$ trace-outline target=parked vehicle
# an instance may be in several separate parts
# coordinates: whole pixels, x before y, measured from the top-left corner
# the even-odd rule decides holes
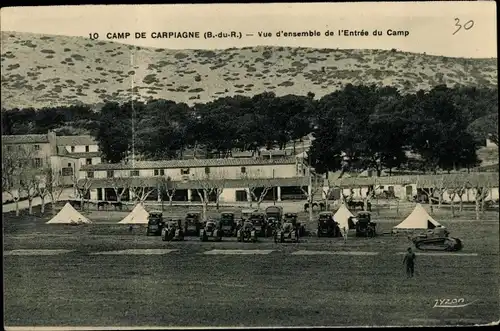
[[[260,212],[255,212],[250,215],[248,221],[252,223],[256,232],[258,236],[265,237],[267,234],[266,227],[267,229],[267,223],[266,216],[264,213]]]
[[[281,223],[276,218],[272,217],[271,217],[267,219],[266,226],[266,236],[269,237],[274,236],[275,233],[280,229]]]
[[[287,222],[292,223],[294,227],[298,229],[299,233],[300,238],[301,237],[306,235],[306,230],[305,225],[298,221],[298,214],[296,213],[285,213],[284,215],[283,222]]]
[[[317,237],[338,237],[342,235],[339,228],[339,224],[334,220],[334,214],[331,212],[320,212],[318,216],[318,220]]]
[[[374,237],[376,234],[376,223],[371,221],[371,213],[369,212],[359,212],[356,217],[355,230],[356,228],[356,236],[361,237]]]
[[[235,218],[235,214],[232,212],[222,212],[220,216],[220,220],[222,232],[223,236],[234,236],[236,235],[236,231],[237,225]]]
[[[186,214],[184,226],[184,234],[188,236],[190,235],[194,235],[195,236],[199,234],[199,232],[203,226],[202,227],[201,217],[201,213],[197,212],[190,212]]]
[[[282,220],[283,212],[283,208],[279,206],[270,206],[265,209],[265,216],[268,218],[272,217],[277,219],[280,223]]]
[[[204,242],[207,241],[211,240],[216,241],[222,241],[222,232],[221,228],[220,223],[213,220],[208,220],[205,224],[205,225],[200,231],[200,240]]]
[[[243,209],[241,213],[241,217],[244,221],[248,220],[251,214],[259,211],[256,209]]]
[[[150,212],[149,213],[148,222],[146,234],[147,236],[152,235],[157,236],[161,235],[161,232],[164,225],[163,215],[162,212],[152,211]]]
[[[286,222],[288,223],[284,223],[282,227],[277,231],[274,237],[274,239],[275,243],[280,242],[280,243],[289,242],[298,242],[299,240],[299,236],[298,229],[294,227],[292,223]]]
[[[182,225],[182,220],[178,219],[179,220],[169,220],[169,221],[165,223],[165,225],[162,230],[161,236],[163,241],[180,241],[184,240],[184,232],[181,225]]]
[[[257,233],[253,224],[252,223],[247,221],[243,225],[238,231],[237,234],[237,240],[240,242],[257,242]]]
[[[434,229],[428,230],[427,233],[420,234],[412,238],[412,240],[415,245],[417,249],[425,251],[458,251],[463,248],[463,244],[461,239],[448,236],[450,234],[446,228],[441,226]]]

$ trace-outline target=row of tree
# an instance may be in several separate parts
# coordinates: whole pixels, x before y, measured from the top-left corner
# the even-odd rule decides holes
[[[498,90],[438,86],[430,91],[402,95],[393,87],[359,86],[347,85],[344,89],[329,94],[317,100],[311,92],[306,96],[289,95],[278,97],[272,93],[264,93],[250,97],[243,96],[225,97],[203,104],[188,105],[165,100],[154,100],[149,102],[105,103],[97,113],[85,106],[74,106],[66,108],[24,109],[3,110],[2,127],[5,134],[45,133],[50,129],[74,127],[85,128],[96,137],[107,162],[118,163],[132,153],[151,160],[181,158],[187,150],[204,150],[207,155],[228,156],[235,150],[258,152],[262,148],[283,148],[288,144],[294,144],[311,132],[314,137],[309,157],[317,172],[324,173],[330,170],[375,168],[379,173],[384,169],[391,169],[404,166],[424,170],[470,168],[479,164],[476,152],[482,142],[489,138],[498,144]],[[420,161],[408,160],[408,151],[420,156]]]

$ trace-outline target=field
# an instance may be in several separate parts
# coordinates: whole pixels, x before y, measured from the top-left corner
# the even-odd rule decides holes
[[[161,98],[189,104],[208,102],[218,98],[236,95],[252,95],[273,91],[279,96],[289,94],[304,95],[311,91],[317,98],[342,88],[348,84],[363,84],[391,85],[405,92],[413,92],[420,89],[429,89],[439,84],[497,87],[497,68],[496,59],[466,59],[384,50],[324,49],[280,47],[248,47],[240,49],[210,50],[171,50],[156,48],[145,48],[105,41],[91,40],[85,38],[12,32],[2,32],[1,76],[2,108],[40,107],[84,103],[93,105],[109,101],[128,102],[133,94],[145,100]]]
[[[115,326],[277,326],[429,325],[482,324],[498,320],[499,238],[498,211],[485,213],[481,222],[471,221],[474,213],[465,211],[455,219],[446,218],[444,209],[432,215],[451,230],[452,235],[464,239],[464,250],[454,253],[417,253],[416,278],[406,279],[401,256],[409,245],[407,238],[382,234],[406,217],[405,211],[397,216],[394,210],[384,209],[374,213],[380,235],[375,238],[356,238],[352,232],[345,244],[338,238],[305,237],[299,244],[277,244],[266,238],[257,243],[237,243],[233,237],[218,243],[201,243],[195,236],[183,242],[162,242],[159,237],[146,237],[143,226],[135,226],[131,232],[126,225],[115,224],[127,213],[91,211],[93,224],[83,226],[45,225],[50,216],[39,217],[37,206],[35,216],[4,214],[4,243],[5,325],[12,326],[36,325],[41,326],[86,325]],[[460,298],[470,304],[464,307],[448,308],[435,307],[435,300]],[[167,214],[183,214],[187,208],[169,207]]]

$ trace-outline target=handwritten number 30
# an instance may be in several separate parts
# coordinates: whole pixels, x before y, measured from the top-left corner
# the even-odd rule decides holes
[[[460,19],[456,18],[455,19],[456,23],[455,26],[458,27],[456,31],[452,34],[455,35],[462,27],[466,30],[470,30],[474,25],[474,21],[472,20],[467,21],[464,25],[460,24]]]

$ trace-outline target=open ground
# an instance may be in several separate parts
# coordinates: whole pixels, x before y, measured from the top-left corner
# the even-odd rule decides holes
[[[158,237],[146,237],[143,226],[135,226],[131,232],[127,225],[116,224],[127,212],[104,211],[84,213],[95,223],[83,226],[45,225],[51,214],[49,205],[45,216],[40,217],[38,206],[33,216],[4,213],[4,250],[5,324],[9,326],[101,325],[106,326],[276,326],[429,325],[482,324],[498,320],[499,238],[498,211],[486,212],[479,222],[474,221],[474,211],[465,210],[455,219],[451,219],[447,210],[434,211],[433,217],[450,229],[452,235],[464,239],[464,249],[456,253],[417,253],[416,278],[407,279],[402,263],[402,254],[410,244],[407,238],[384,234],[411,212],[403,209],[398,217],[395,210],[381,209],[373,213],[380,235],[375,238],[356,238],[352,232],[345,245],[339,238],[304,237],[299,244],[275,244],[269,239],[262,239],[257,243],[239,243],[233,238],[226,238],[220,243],[201,243],[195,236],[183,242],[164,242]],[[436,300],[462,298],[467,305],[462,307],[435,307]],[[167,206],[165,215],[183,215],[188,208]]]

